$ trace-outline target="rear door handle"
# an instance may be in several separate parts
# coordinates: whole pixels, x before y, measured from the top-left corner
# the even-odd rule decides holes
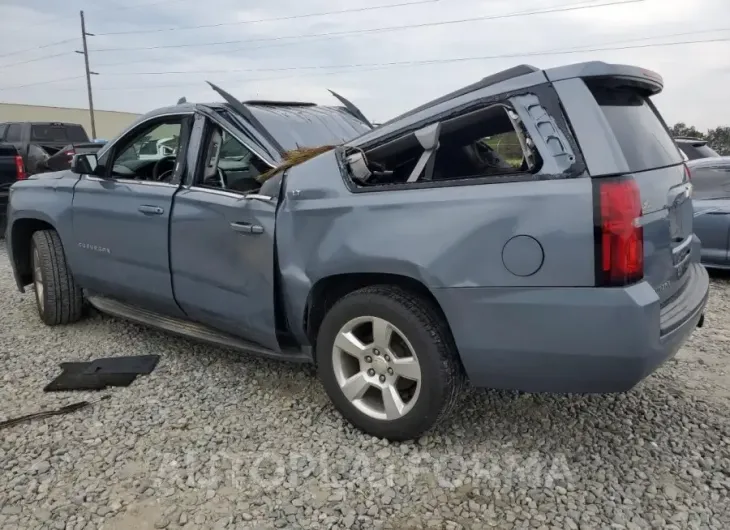
[[[160,215],[164,213],[164,209],[162,207],[150,205],[142,205],[138,207],[139,211],[145,214],[152,215]]]
[[[234,222],[230,224],[230,225],[233,230],[241,233],[250,234],[261,234],[264,232],[264,228],[260,225],[256,225],[242,222]]]

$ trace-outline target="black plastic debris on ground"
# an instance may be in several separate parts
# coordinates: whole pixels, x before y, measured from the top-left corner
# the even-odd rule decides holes
[[[90,390],[102,390],[111,386],[125,387],[130,385],[138,375],[146,375],[152,372],[158,363],[160,355],[145,355],[139,356],[115,357],[99,359],[87,362],[67,362],[59,364],[63,372],[44,388],[44,392]]]

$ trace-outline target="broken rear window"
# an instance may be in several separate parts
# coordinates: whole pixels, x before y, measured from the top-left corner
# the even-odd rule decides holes
[[[353,178],[360,185],[392,184],[431,181],[435,182],[461,179],[499,177],[538,172],[541,164],[540,156],[517,114],[509,106],[498,104],[443,121],[438,139],[438,146],[430,160],[420,162],[426,151],[414,134],[410,133],[400,138],[368,150],[365,156],[371,174],[363,179],[363,171]]]

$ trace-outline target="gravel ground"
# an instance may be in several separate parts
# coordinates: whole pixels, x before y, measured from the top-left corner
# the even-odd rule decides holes
[[[715,278],[706,324],[674,360],[627,395],[596,397],[522,395],[508,392],[468,391],[454,420],[415,443],[391,444],[356,433],[331,407],[311,369],[239,356],[98,315],[73,326],[50,329],[39,322],[31,295],[16,292],[3,246],[0,250],[0,420],[99,396],[93,393],[43,394],[42,388],[58,371],[58,362],[128,354],[163,354],[158,369],[127,387],[110,390],[111,398],[83,411],[0,430],[0,529],[171,528],[523,528],[544,529],[607,528],[730,528],[730,278]]]

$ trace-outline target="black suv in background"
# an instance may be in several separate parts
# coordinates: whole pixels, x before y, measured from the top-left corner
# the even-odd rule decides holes
[[[9,192],[10,187],[18,180],[25,179],[27,175],[25,169],[22,159],[13,145],[0,143],[0,240],[4,237],[6,225],[6,214]]]
[[[90,140],[82,125],[73,123],[45,122],[5,122],[0,124],[0,142],[14,145],[22,158],[28,173],[33,174],[51,169],[46,166],[47,160],[62,151],[74,151],[74,147],[88,145],[96,146]],[[62,157],[68,161],[70,156]],[[59,167],[54,169],[65,169],[65,167]]]
[[[688,160],[694,160],[703,158],[718,157],[721,156],[706,144],[708,142],[699,138],[688,137],[675,137],[675,141]]]

